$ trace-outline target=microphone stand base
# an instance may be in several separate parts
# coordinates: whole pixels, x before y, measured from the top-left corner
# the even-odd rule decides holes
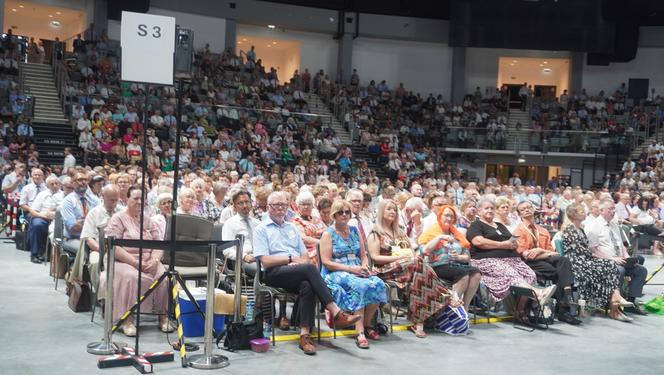
[[[226,367],[230,364],[228,358],[222,355],[213,354],[208,357],[203,354],[189,356],[191,359],[188,364],[190,367],[198,369],[217,369]]]

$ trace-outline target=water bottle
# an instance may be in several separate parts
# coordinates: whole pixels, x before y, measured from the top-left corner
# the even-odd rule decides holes
[[[247,302],[246,309],[245,320],[253,320],[254,312],[254,302],[250,300],[250,301]]]
[[[264,338],[271,338],[272,331],[271,330],[271,325],[269,321],[265,321],[264,324],[264,330],[263,332]]]

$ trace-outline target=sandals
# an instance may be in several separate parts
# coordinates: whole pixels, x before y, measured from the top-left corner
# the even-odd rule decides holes
[[[357,347],[361,349],[369,349],[369,343],[366,337],[364,337],[364,333],[360,333],[355,336],[355,342]]]
[[[409,327],[409,330],[413,332],[417,338],[426,338],[427,336],[427,334],[422,330],[418,331],[415,325],[413,325]]]
[[[366,327],[364,331],[365,336],[369,339],[374,340],[380,340],[380,335],[376,329],[372,327]]]

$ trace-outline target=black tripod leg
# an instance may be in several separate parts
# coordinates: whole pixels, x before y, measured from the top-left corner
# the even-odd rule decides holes
[[[169,274],[165,271],[146,291],[146,293],[141,296],[138,303],[135,303],[129,310],[125,312],[113,326],[112,328],[112,332],[116,332],[117,330],[127,319],[138,307],[156,288]]]
[[[181,319],[181,314],[179,305],[178,294],[178,283],[176,274],[169,272],[170,276],[169,279],[171,298],[169,298],[169,305],[173,305],[173,311],[178,324],[177,333],[178,339],[180,346],[179,350],[181,359],[181,365],[184,369],[188,367],[186,359],[186,347],[183,334]]]

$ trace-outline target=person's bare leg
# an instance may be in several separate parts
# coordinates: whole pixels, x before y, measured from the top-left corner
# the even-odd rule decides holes
[[[364,327],[373,327],[373,320],[375,315],[378,308],[378,304],[371,304],[367,306],[366,306],[364,310],[364,314],[363,318],[364,322]]]
[[[333,302],[330,303],[326,305],[326,309],[331,312],[333,317],[335,316],[341,311],[337,304]]]
[[[479,287],[481,279],[481,273],[477,272],[469,275],[469,279],[468,284],[463,296],[464,306],[468,309],[470,305],[472,300],[476,293]]]

